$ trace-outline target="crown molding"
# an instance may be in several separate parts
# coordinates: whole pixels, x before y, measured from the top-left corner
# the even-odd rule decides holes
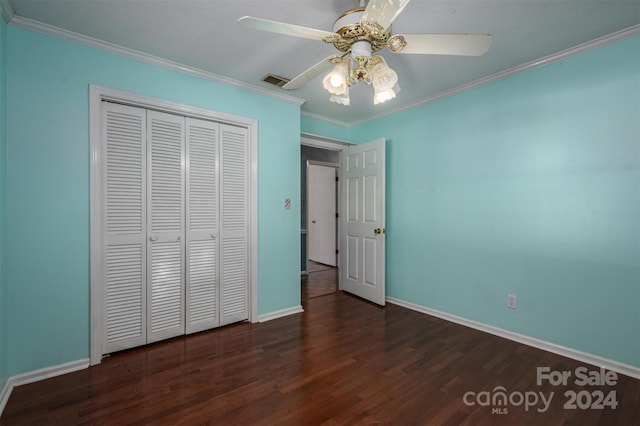
[[[275,92],[253,85],[183,64],[104,41],[67,30],[31,19],[15,15],[11,20],[11,24],[17,27],[34,31],[47,35],[88,46],[97,49],[167,69],[214,81],[288,102],[301,106],[306,101],[296,97]],[[10,0],[0,0],[3,5]]]
[[[344,127],[351,127],[354,125],[351,123],[342,121],[331,118],[318,114],[313,113],[306,111],[301,111],[301,115],[314,119],[320,120],[328,123],[338,125]]]
[[[486,85],[490,83],[504,79],[513,75],[532,70],[567,58],[585,52],[640,34],[640,23],[632,26],[598,38],[540,58],[473,81],[422,99],[410,104],[348,124],[349,127],[355,126],[422,105],[466,91]]]
[[[218,82],[299,105],[305,104],[306,100],[277,92],[219,75],[200,69],[100,40],[27,18],[16,15],[10,0],[0,0],[0,4],[6,21],[13,25],[84,45],[168,69]],[[407,105],[392,109],[357,121],[347,122],[331,118],[323,115],[301,110],[301,115],[347,128],[353,127],[429,103],[498,81],[514,75],[547,65],[587,51],[595,49],[632,36],[640,34],[640,23],[627,28],[511,68],[429,96]]]
[[[0,7],[2,11],[4,19],[6,23],[11,23],[15,16],[15,11],[12,5],[10,0],[0,0]]]

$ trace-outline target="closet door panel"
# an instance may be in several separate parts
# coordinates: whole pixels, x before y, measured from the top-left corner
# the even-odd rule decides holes
[[[147,326],[148,330],[147,343],[185,334],[184,313],[184,191],[184,155],[185,121],[184,117],[152,111],[147,111],[147,127],[148,203],[147,223],[149,228],[147,265],[148,273],[147,295],[149,312]]]
[[[212,122],[187,118],[186,123],[187,128],[186,147],[187,152],[186,189],[186,227],[187,231],[186,250],[186,332],[191,333],[219,326],[219,317],[218,252],[218,179],[218,148],[219,125]]]
[[[220,306],[221,312],[220,321],[222,325],[244,320],[248,318],[248,205],[248,134],[246,129],[224,124],[220,124],[221,159],[220,163],[221,175],[221,264],[220,270],[221,290],[220,295],[221,301]]]
[[[104,157],[103,194],[103,286],[102,302],[103,306],[103,354],[146,344],[146,339],[146,228],[145,212],[146,204],[146,110],[104,102],[102,106],[103,134],[102,153]]]

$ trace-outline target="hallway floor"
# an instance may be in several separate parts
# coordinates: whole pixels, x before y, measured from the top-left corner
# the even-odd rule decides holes
[[[309,262],[308,269],[310,273],[301,276],[301,297],[302,303],[309,299],[334,293],[338,290],[338,268],[310,261]]]

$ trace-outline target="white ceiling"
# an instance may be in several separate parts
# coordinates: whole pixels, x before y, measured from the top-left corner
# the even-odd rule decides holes
[[[495,37],[492,48],[483,57],[463,57],[412,55],[396,55],[386,50],[382,51],[388,63],[398,74],[402,90],[396,98],[384,104],[373,106],[373,89],[362,82],[351,88],[351,106],[345,106],[329,102],[327,92],[322,88],[321,75],[299,90],[289,91],[262,82],[261,78],[268,72],[291,79],[320,60],[337,52],[332,46],[321,42],[252,30],[237,25],[238,18],[247,15],[331,31],[334,20],[344,11],[357,5],[353,0],[8,0],[16,15],[179,63],[266,89],[304,99],[302,111],[343,123],[352,124],[418,103],[437,94],[640,23],[640,0],[413,0],[393,23],[393,33],[490,33]]]

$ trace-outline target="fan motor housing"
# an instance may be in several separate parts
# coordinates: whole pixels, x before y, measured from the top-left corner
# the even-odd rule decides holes
[[[371,51],[376,52],[386,46],[390,36],[390,30],[385,30],[376,23],[362,22],[362,17],[365,11],[365,7],[358,7],[346,11],[336,20],[333,26],[333,31],[341,37],[327,38],[325,41],[333,44],[339,51],[346,52],[352,51],[352,45],[360,51],[357,55],[362,55],[366,50],[369,50],[369,56]],[[367,49],[360,42],[366,42],[371,46]]]

